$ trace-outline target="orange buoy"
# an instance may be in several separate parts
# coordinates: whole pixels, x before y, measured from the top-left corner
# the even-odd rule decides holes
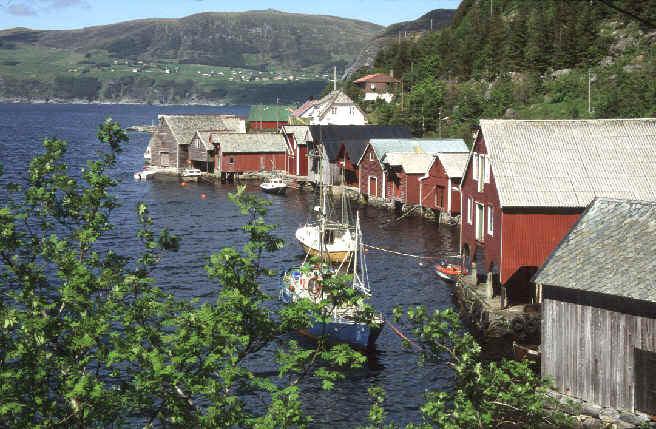
[[[205,198],[206,200],[207,196],[205,193],[202,193],[200,197],[200,198],[204,200]]]

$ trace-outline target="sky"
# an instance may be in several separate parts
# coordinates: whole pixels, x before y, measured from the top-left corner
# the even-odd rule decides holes
[[[431,10],[441,8],[456,9],[461,0],[277,0],[242,0],[238,1],[218,0],[0,0],[0,29],[19,27],[26,27],[36,29],[70,29],[96,25],[109,24],[128,20],[146,18],[177,18],[200,12],[215,11],[237,11],[274,9],[291,12],[332,15],[369,21],[386,26],[397,22],[414,19]]]

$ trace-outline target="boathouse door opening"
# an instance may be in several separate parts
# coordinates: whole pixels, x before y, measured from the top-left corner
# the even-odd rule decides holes
[[[369,176],[369,181],[368,194],[373,197],[378,197],[377,190],[377,178],[373,176]]]
[[[635,393],[635,408],[640,411],[652,415],[656,415],[656,353],[638,348],[634,348]]]

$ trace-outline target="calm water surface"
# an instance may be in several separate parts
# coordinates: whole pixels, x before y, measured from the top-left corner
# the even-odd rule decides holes
[[[137,182],[132,179],[133,172],[140,169],[148,139],[146,134],[130,133],[130,142],[121,155],[116,173],[121,181],[117,191],[123,206],[112,214],[116,228],[106,239],[129,255],[139,250],[133,237],[137,226],[134,208],[138,201],[145,201],[149,206],[158,228],[166,227],[182,238],[180,251],[164,257],[154,274],[160,286],[182,298],[211,299],[216,296],[217,285],[208,280],[203,268],[209,254],[227,246],[239,246],[245,242],[240,227],[243,221],[235,207],[227,199],[227,194],[235,189],[231,185],[193,184],[182,188],[177,182]],[[24,181],[27,163],[39,151],[44,137],[55,136],[70,142],[67,159],[71,167],[79,168],[100,149],[95,136],[99,124],[109,115],[125,126],[151,123],[159,113],[226,113],[247,114],[247,107],[233,107],[102,105],[36,105],[0,104],[0,159],[6,172],[1,181]],[[312,385],[304,385],[303,392],[307,412],[315,417],[315,427],[351,427],[365,422],[369,410],[368,387],[378,384],[388,392],[386,407],[391,419],[399,423],[416,422],[420,417],[418,407],[427,388],[450,388],[451,380],[448,370],[442,366],[417,367],[415,355],[402,349],[400,339],[389,329],[385,329],[377,341],[377,351],[370,356],[366,368],[352,373],[332,391],[325,392]],[[446,285],[435,278],[429,263],[372,250],[368,255],[369,276],[374,292],[372,304],[388,318],[395,306],[426,305],[431,309],[451,306],[451,293]],[[395,214],[370,207],[360,207],[360,214],[365,241],[369,244],[419,255],[451,254],[457,251],[458,229],[410,218],[397,221]],[[278,234],[287,241],[286,248],[266,258],[266,266],[282,270],[301,261],[304,255],[293,239],[295,229],[307,220],[312,194],[291,190],[286,197],[268,196],[272,202],[268,220],[278,225]],[[264,283],[264,288],[272,295],[276,293],[277,278]],[[270,351],[264,351],[259,358],[264,362],[271,360]],[[251,185],[248,190],[257,193],[257,186]]]

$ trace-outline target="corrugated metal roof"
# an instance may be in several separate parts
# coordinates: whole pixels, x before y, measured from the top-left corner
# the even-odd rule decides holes
[[[197,130],[204,130],[218,132],[230,132],[239,133],[242,127],[243,120],[235,116],[227,115],[160,115],[159,118],[163,120],[168,126],[172,133],[178,145],[183,145],[190,144]]]
[[[391,166],[399,166],[408,174],[426,174],[434,159],[434,155],[425,153],[408,153],[388,152],[385,156],[382,162]]]
[[[353,163],[357,163],[360,159],[370,139],[375,138],[410,137],[411,133],[409,129],[403,126],[373,125],[311,125],[309,128],[313,141],[323,145],[330,161],[335,162],[342,144],[345,144],[350,159]]]
[[[290,114],[293,109],[288,106],[274,105],[255,105],[251,107],[247,122],[256,122],[260,121],[269,122],[287,122]]]
[[[656,200],[656,157],[649,155],[656,144],[656,119],[601,119],[597,120],[549,120],[531,121],[509,120],[481,120],[480,124],[497,186],[501,205],[505,207],[585,207],[596,197],[620,198],[640,200]]]
[[[469,152],[462,152],[460,153],[442,153],[438,154],[436,158],[440,161],[445,170],[448,177],[453,178],[457,178],[461,177],[468,161],[469,157]]]
[[[604,199],[596,199],[584,213],[581,218],[550,256],[544,265],[534,276],[534,282],[540,284],[656,302],[656,257],[656,203],[640,201]]]
[[[282,134],[276,133],[254,133],[238,134],[220,134],[212,135],[212,140],[215,144],[219,144],[223,153],[256,153],[286,152],[286,143]]]
[[[379,160],[383,159],[386,153],[390,152],[405,153],[420,153],[435,154],[439,153],[468,152],[468,149],[463,139],[430,139],[408,138],[395,139],[379,138],[372,138],[370,142]]]
[[[283,132],[287,134],[294,134],[296,140],[298,144],[304,144],[308,141],[311,141],[311,135],[308,135],[309,131],[309,126],[305,125],[285,125],[283,128]]]

